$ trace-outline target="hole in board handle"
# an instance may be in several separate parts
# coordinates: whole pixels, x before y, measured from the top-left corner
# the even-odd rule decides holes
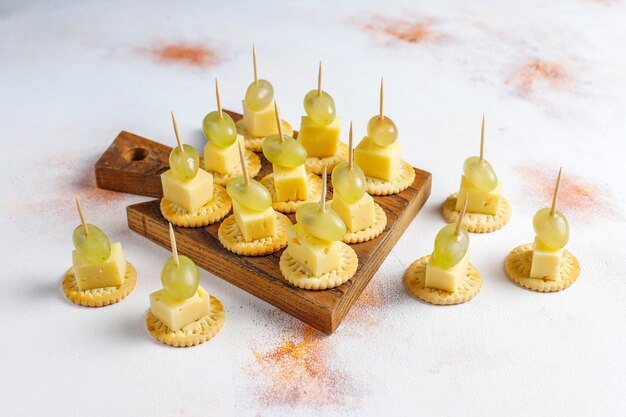
[[[125,154],[126,159],[130,160],[131,161],[141,161],[147,158],[149,154],[149,150],[145,148],[139,147],[138,147],[127,150]]]

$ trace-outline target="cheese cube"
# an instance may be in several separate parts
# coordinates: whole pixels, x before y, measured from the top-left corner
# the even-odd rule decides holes
[[[529,273],[530,278],[535,278],[553,281],[557,280],[560,274],[560,269],[561,259],[564,249],[560,249],[555,251],[548,248],[537,238],[536,239],[533,248],[533,253],[530,274]]]
[[[309,157],[317,157],[322,158],[336,155],[339,145],[341,125],[341,119],[337,117],[328,125],[320,125],[307,116],[302,116],[300,130],[298,134],[298,140],[306,150]]]
[[[432,255],[426,268],[425,283],[425,287],[443,290],[449,292],[456,292],[460,286],[462,281],[466,275],[469,262],[468,250],[460,262],[451,268],[446,270],[434,264],[434,258]]]
[[[235,201],[233,201],[233,211],[237,224],[242,232],[243,235],[246,242],[250,242],[255,240],[273,236],[276,232],[276,214],[273,208],[270,207],[262,211],[255,211],[242,206]]]
[[[187,182],[181,180],[174,176],[173,172],[169,170],[161,174],[161,179],[164,197],[168,200],[191,213],[196,212],[211,200],[213,196],[213,175],[200,168],[195,177]]]
[[[92,263],[85,259],[81,253],[76,250],[72,252],[73,260],[73,267],[77,285],[80,291],[111,286],[118,286],[123,285],[126,271],[126,263],[123,252],[122,247],[120,243],[113,243],[111,246],[111,252],[109,258],[105,261],[101,263]]]
[[[250,109],[244,99],[242,103],[244,115],[243,118],[245,127],[249,134],[255,137],[264,137],[278,133],[278,128],[276,122],[276,116],[273,102],[269,103],[265,108],[258,111],[254,111]]]
[[[173,331],[177,331],[189,324],[194,322],[210,313],[210,295],[199,285],[197,292],[192,297],[182,300],[177,299],[172,297],[163,289],[150,294],[150,312]]]
[[[307,173],[304,164],[294,168],[289,168],[273,165],[273,175],[277,201],[290,201],[307,200],[308,196],[308,190]]]
[[[349,232],[357,232],[365,229],[373,225],[375,221],[375,205],[374,200],[371,195],[365,193],[357,202],[351,203],[347,202],[337,194],[333,194],[332,208],[337,212],[344,222]]]
[[[292,258],[298,262],[298,264],[308,271],[312,276],[319,277],[326,273],[339,267],[341,260],[341,242],[337,241],[327,241],[319,239],[306,233],[299,224],[291,226],[288,230],[288,246],[286,250]]]
[[[213,171],[223,174],[227,174],[233,171],[241,163],[239,153],[238,143],[240,142],[245,150],[244,139],[242,135],[237,135],[237,140],[232,144],[224,148],[221,148],[215,145],[210,141],[204,146],[204,161],[206,170]]]
[[[478,213],[492,215],[496,215],[500,203],[502,191],[502,186],[499,181],[492,191],[484,191],[477,188],[463,174],[461,182],[460,190],[457,198],[455,210],[461,212],[466,197],[467,199],[467,212],[472,213]]]
[[[355,162],[363,171],[366,176],[382,179],[388,181],[392,180],[398,177],[401,167],[401,151],[399,142],[396,141],[389,145],[385,146],[376,145],[370,137],[364,137],[354,151],[354,156]]]

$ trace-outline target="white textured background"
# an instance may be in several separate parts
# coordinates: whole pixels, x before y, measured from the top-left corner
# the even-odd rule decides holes
[[[626,169],[626,0],[569,0],[512,2],[414,1],[360,2],[241,2],[93,2],[1,0],[0,9],[1,230],[0,281],[0,414],[12,417],[46,415],[62,416],[163,415],[204,416],[396,415],[623,416],[626,412],[626,261]],[[405,160],[433,173],[433,193],[334,336],[324,336],[213,275],[202,271],[201,284],[223,301],[227,311],[226,326],[212,342],[190,349],[170,349],[153,341],[143,325],[150,292],[160,288],[159,273],[168,252],[127,230],[125,206],[146,199],[96,189],[92,165],[122,129],[166,143],[174,142],[168,111],[175,110],[184,139],[199,146],[204,143],[199,128],[203,116],[215,107],[212,83],[219,76],[225,108],[237,109],[252,75],[250,51],[253,40],[258,44],[260,75],[272,81],[285,118],[297,127],[305,92],[315,87],[318,59],[325,62],[325,89],[335,97],[339,116],[354,121],[357,137],[364,133],[367,119],[377,112],[378,80],[386,76],[386,113],[398,123]],[[406,294],[400,278],[411,261],[431,251],[435,233],[445,224],[439,214],[442,200],[457,188],[464,158],[477,153],[481,113],[487,114],[487,153],[515,210],[510,225],[495,234],[471,236],[472,261],[483,274],[483,290],[470,304],[444,308],[419,303]],[[72,195],[81,195],[88,219],[124,245],[127,257],[139,270],[138,288],[122,303],[102,309],[79,308],[66,301],[59,287],[62,274],[71,264],[71,232],[78,223]],[[571,249],[583,266],[579,281],[562,293],[540,294],[517,288],[503,273],[503,260],[512,247],[533,240],[532,214],[549,203],[553,179],[561,163],[565,171],[560,209],[570,218]],[[162,52],[183,49],[197,61],[167,58]]]

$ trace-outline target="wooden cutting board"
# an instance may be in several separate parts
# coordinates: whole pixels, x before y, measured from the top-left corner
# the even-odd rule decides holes
[[[199,266],[246,291],[262,299],[327,334],[333,333],[427,199],[431,189],[431,173],[415,168],[416,176],[413,185],[397,195],[374,197],[376,202],[383,208],[387,216],[387,226],[380,236],[368,242],[351,245],[358,255],[359,267],[354,277],[346,283],[332,290],[310,291],[293,287],[282,278],[278,264],[282,250],[270,255],[258,257],[246,257],[233,254],[222,247],[217,236],[219,223],[202,228],[188,228],[176,227],[178,251],[194,260]],[[171,148],[128,132],[122,131],[95,165],[97,184],[101,188],[160,198],[162,193],[159,175],[168,168],[168,159]],[[158,199],[129,206],[127,211],[129,229],[170,250],[168,224],[160,212]],[[271,172],[271,164],[259,153],[263,165],[257,180]],[[228,112],[235,121],[241,118],[240,114]],[[332,193],[330,189],[327,197],[331,198]]]

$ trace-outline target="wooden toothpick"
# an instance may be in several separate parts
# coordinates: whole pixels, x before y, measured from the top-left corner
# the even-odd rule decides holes
[[[321,96],[322,94],[322,86],[321,88],[322,80],[322,62],[321,60],[319,64],[318,77],[318,96]]]
[[[324,212],[326,208],[326,203],[325,205],[326,200],[327,190],[327,166],[325,163],[322,178],[322,189],[320,203],[320,209],[323,213]]]
[[[253,42],[253,62],[254,76],[254,80],[255,84],[258,84],[258,79],[257,60],[255,44]]]
[[[457,219],[456,227],[455,228],[455,236],[459,236],[462,223],[466,212],[467,205],[467,201],[468,199],[466,195],[466,197],[463,206],[463,207]]]
[[[221,119],[222,117],[223,119],[223,115],[221,103],[221,99],[220,95],[218,81],[216,77],[215,82],[216,95],[218,110]]]
[[[557,197],[558,195],[561,180],[562,172],[562,167],[560,167],[555,187],[553,195],[552,203],[550,213],[551,216],[554,216],[556,208]]]
[[[275,111],[276,121],[277,125],[278,133],[281,143],[284,141],[283,133],[282,128],[281,121],[276,101],[274,101],[274,105]]]
[[[383,107],[384,97],[384,84],[383,77],[381,77],[380,91],[379,100],[379,117],[381,120],[384,119]]]
[[[480,152],[480,162],[482,162],[484,158],[484,140],[485,122],[485,118],[484,113],[482,118],[481,133]]]
[[[76,204],[80,219],[84,229],[86,235],[89,235],[89,230],[81,205],[80,201],[78,197],[79,196],[75,196]]]
[[[354,166],[354,160],[353,139],[353,128],[352,121],[350,122],[349,135],[349,169],[352,170]]]
[[[174,130],[177,142],[181,152],[184,152],[184,147],[179,135],[177,123],[174,114],[172,110],[171,114]]]
[[[177,250],[176,242],[173,228],[171,223],[169,223],[169,230],[171,245],[174,261],[177,266],[179,265],[179,260]]]
[[[249,185],[250,181],[246,165],[243,147],[240,141],[236,141],[238,142],[238,146],[241,165],[242,167],[243,175],[246,186]]]

